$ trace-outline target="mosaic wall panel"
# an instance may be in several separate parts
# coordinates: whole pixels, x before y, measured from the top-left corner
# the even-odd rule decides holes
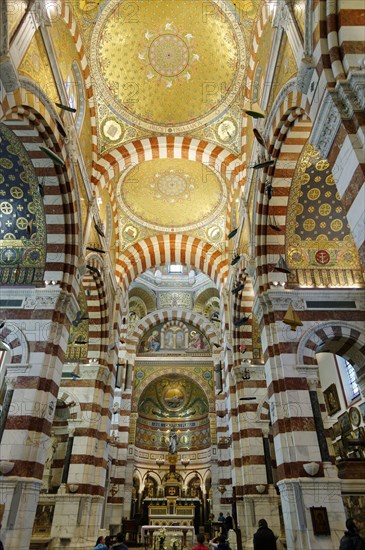
[[[39,183],[33,166],[23,145],[13,133],[5,126],[0,123],[0,280],[0,284],[25,284],[40,283],[43,279],[46,250],[46,232],[45,217],[42,199],[39,192]]]

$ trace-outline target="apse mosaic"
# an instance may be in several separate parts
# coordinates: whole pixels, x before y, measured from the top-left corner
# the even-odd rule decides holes
[[[39,189],[39,183],[33,166],[23,145],[13,133],[4,125],[0,123],[0,266],[0,284],[22,284],[41,283],[43,279],[46,251],[46,229],[44,209]]]
[[[170,354],[187,353],[209,355],[211,352],[209,344],[205,336],[193,326],[179,322],[170,322],[156,326],[145,334],[139,346],[138,351],[139,354]]]
[[[169,374],[160,377],[149,384],[142,393],[138,405],[138,419],[136,429],[136,440],[140,446],[153,447],[167,450],[169,445],[169,435],[172,429],[177,435],[177,451],[207,447],[210,443],[210,437],[209,408],[207,399],[203,390],[200,386],[189,378],[176,374]]]
[[[310,267],[323,268],[360,269],[358,254],[347,222],[345,210],[342,205],[328,161],[320,157],[320,153],[311,145],[307,145],[304,149],[298,163],[289,198],[287,230],[287,254],[289,266],[295,268],[306,268]]]

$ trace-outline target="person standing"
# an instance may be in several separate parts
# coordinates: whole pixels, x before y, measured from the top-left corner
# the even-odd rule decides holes
[[[0,539],[0,550],[4,550],[4,547],[2,542]],[[0,532],[2,527],[2,526],[0,523]]]
[[[116,536],[116,540],[117,542],[111,546],[111,549],[116,550],[128,550],[128,548],[124,543],[124,537],[123,533],[119,532]]]
[[[198,544],[197,544],[190,550],[209,550],[208,546],[205,545],[205,536],[203,533],[199,533],[197,536],[197,540]]]
[[[339,550],[365,550],[365,540],[360,536],[359,531],[359,523],[352,518],[346,519],[346,527],[347,531],[345,532],[343,537],[341,538]]]
[[[224,523],[225,522],[225,518],[223,512],[220,512],[219,517],[218,515],[217,521],[220,522]]]
[[[227,533],[232,529],[233,531],[233,520],[231,515],[229,514],[231,513],[227,513],[225,520],[226,527],[227,531]]]
[[[99,536],[97,539],[96,544],[93,550],[108,550],[108,546],[105,544],[105,540],[104,536]]]
[[[258,523],[258,529],[254,535],[253,540],[254,550],[277,550],[276,538],[272,530],[268,526],[266,519],[260,519]]]

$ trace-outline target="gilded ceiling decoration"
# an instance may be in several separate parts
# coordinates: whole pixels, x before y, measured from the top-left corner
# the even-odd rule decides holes
[[[346,218],[346,214],[337,191],[334,179],[327,160],[321,158],[319,153],[312,145],[307,145],[303,150],[297,166],[296,173],[293,179],[289,200],[287,230],[287,249],[289,264],[291,268],[303,268],[314,267],[319,268],[360,269],[358,254]]]
[[[23,58],[18,70],[20,75],[26,76],[36,82],[44,92],[52,103],[60,102],[60,100],[54,79],[52,70],[44,44],[40,30],[37,30]]]
[[[39,190],[39,183],[33,166],[24,147],[12,131],[0,123],[0,280],[1,284],[25,284],[42,282],[45,263],[46,235],[46,228],[43,204]]]
[[[297,64],[293,52],[286,34],[284,33],[282,37],[280,47],[275,75],[270,92],[270,97],[266,112],[269,112],[274,102],[284,85],[297,74],[298,70]]]
[[[119,139],[123,131],[123,121],[149,131],[166,133],[190,131],[203,126],[223,113],[236,97],[243,82],[245,71],[245,43],[242,29],[233,10],[220,0],[176,0],[172,3],[159,0],[133,3],[111,0],[100,10],[93,29],[90,46],[90,59],[93,75],[97,83],[97,88],[103,100],[112,110],[117,120],[107,119],[103,121],[104,132],[111,141]],[[222,126],[220,132],[225,140],[228,135]],[[235,129],[230,126],[232,134]]]
[[[207,225],[212,222],[223,210],[226,205],[226,191],[224,183],[213,171],[201,164],[183,159],[160,159],[146,162],[130,170],[125,177],[120,180],[117,193],[119,205],[132,221],[145,225],[151,229],[163,231],[171,231],[173,227],[180,231],[190,230]],[[139,229],[124,226],[122,230],[124,238],[134,240]]]

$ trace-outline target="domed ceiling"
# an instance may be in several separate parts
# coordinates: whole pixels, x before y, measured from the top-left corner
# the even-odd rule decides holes
[[[171,430],[175,431],[178,439],[177,446],[178,452],[208,447],[210,443],[210,427],[208,414],[209,408],[207,398],[201,387],[189,378],[175,374],[171,374],[155,379],[143,392],[139,402],[136,435],[136,443],[141,447],[168,451],[169,434]]]
[[[216,218],[226,205],[226,190],[224,184],[213,171],[199,163],[181,159],[161,159],[146,162],[134,168],[119,182],[117,195],[121,208],[135,222],[160,231],[171,231],[173,227],[179,230],[188,230],[203,226],[211,222]]]
[[[150,131],[168,133],[176,131],[191,131],[206,124],[224,112],[234,100],[243,82],[245,67],[245,46],[241,27],[234,9],[221,0],[176,0],[169,2],[162,0],[150,0],[146,2],[121,2],[117,0],[110,0],[98,14],[91,39],[90,50],[92,72],[97,82],[97,87],[104,100],[118,118]]]

